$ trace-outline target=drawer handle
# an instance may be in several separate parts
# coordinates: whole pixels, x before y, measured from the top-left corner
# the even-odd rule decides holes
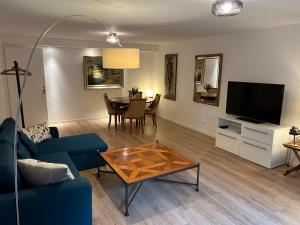
[[[259,146],[246,142],[243,143],[257,148],[264,150],[268,150],[266,148]]]
[[[268,132],[261,131],[253,129],[248,127],[244,127],[245,129],[250,130],[255,132],[260,133],[267,135],[268,135]]]
[[[231,136],[220,133],[217,134],[230,138],[235,140],[237,138],[235,137],[231,137]]]

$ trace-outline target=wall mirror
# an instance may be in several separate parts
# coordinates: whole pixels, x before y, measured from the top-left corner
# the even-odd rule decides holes
[[[208,54],[206,55],[197,55],[195,58],[195,64],[194,87],[194,95],[193,100],[195,102],[212,105],[217,106],[219,105],[220,90],[221,80],[222,66],[223,54]]]

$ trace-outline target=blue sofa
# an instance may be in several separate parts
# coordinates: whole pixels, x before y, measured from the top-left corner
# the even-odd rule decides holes
[[[21,133],[18,136],[18,158],[33,158],[48,162],[59,163],[64,163],[68,165],[75,178],[73,181],[66,181],[61,183],[38,187],[31,187],[26,184],[25,180],[20,173],[18,178],[19,196],[19,205],[21,225],[92,225],[92,191],[91,186],[88,180],[80,175],[79,171],[104,165],[104,161],[98,156],[97,151],[106,151],[108,147],[104,141],[99,138],[96,134],[86,134],[59,138],[59,134],[57,128],[51,126],[50,130],[52,138],[35,145],[24,138]],[[0,225],[16,225],[16,220],[13,162],[13,142],[15,121],[11,118],[7,118],[0,126]]]

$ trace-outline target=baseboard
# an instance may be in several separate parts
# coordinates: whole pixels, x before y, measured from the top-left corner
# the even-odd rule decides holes
[[[192,130],[203,134],[209,136],[213,138],[215,138],[215,134],[213,133],[211,133],[205,130],[197,128],[192,126],[186,125],[186,124],[174,119],[160,115],[157,116],[159,117],[166,120],[174,123],[184,127]]]
[[[67,122],[71,122],[83,120],[87,120],[98,119],[105,119],[109,117],[106,115],[101,115],[103,116],[88,117],[77,118],[73,119],[61,120],[57,121],[53,121],[49,122],[49,125],[54,124]]]

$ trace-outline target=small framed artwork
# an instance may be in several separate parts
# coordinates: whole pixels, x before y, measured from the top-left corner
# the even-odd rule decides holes
[[[205,70],[205,61],[206,63],[205,59],[201,58],[198,59],[196,56],[195,69],[195,75],[196,83],[201,84],[203,84],[204,80]]]
[[[178,55],[176,54],[169,54],[165,55],[165,72],[164,77],[165,93],[164,98],[167,99],[171,100],[176,101],[176,94],[177,76],[177,63]]]
[[[116,88],[123,88],[124,86],[124,70],[120,69],[104,69],[103,67],[103,63],[102,56],[83,56],[83,65],[84,81],[84,85],[85,89],[95,89]]]

